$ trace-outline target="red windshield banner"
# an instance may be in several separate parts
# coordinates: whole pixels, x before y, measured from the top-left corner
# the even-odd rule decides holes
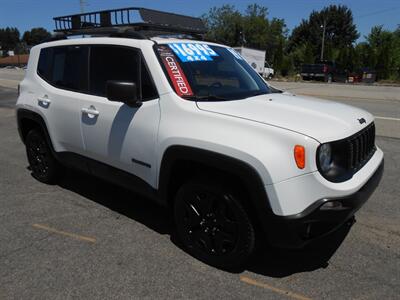
[[[158,47],[158,51],[165,67],[172,82],[176,93],[180,96],[193,96],[193,93],[185,75],[178,62],[177,61],[175,56],[170,48],[163,45]]]

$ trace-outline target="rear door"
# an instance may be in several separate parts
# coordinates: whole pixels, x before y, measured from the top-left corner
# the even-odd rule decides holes
[[[81,126],[87,156],[101,162],[133,174],[151,184],[155,185],[155,147],[160,117],[159,98],[148,69],[139,50],[131,47],[107,45],[92,45],[90,49],[89,70],[89,91],[91,95],[82,103]],[[135,82],[139,88],[139,94],[142,94],[142,105],[138,107],[130,107],[121,102],[111,102],[106,97],[106,84],[108,80],[114,80],[130,82]]]
[[[40,88],[35,92],[37,99],[36,105],[46,118],[47,124],[53,143],[59,151],[65,151],[79,153],[84,153],[84,148],[82,135],[80,129],[80,118],[81,100],[87,92],[88,76],[88,46],[74,45],[72,46],[61,46],[41,49],[37,72],[40,79]]]

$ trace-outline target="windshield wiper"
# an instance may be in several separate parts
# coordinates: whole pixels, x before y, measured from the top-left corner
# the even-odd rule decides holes
[[[199,96],[183,96],[184,99],[194,100],[197,101],[222,101],[231,100],[225,97],[219,96],[212,94],[209,95]]]
[[[250,97],[254,97],[256,96],[268,94],[268,92],[264,91],[258,91],[251,94],[252,95],[247,96],[247,98]]]

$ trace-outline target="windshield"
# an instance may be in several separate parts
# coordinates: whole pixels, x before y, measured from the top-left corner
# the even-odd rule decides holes
[[[242,99],[253,96],[270,93],[270,89],[266,83],[242,57],[233,49],[210,45],[203,43],[172,43],[174,44],[160,45],[156,45],[156,51],[159,56],[168,77],[177,94],[185,99],[189,99],[209,101],[218,101]]]

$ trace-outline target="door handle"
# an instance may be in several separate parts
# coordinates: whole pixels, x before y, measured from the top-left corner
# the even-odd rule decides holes
[[[99,115],[99,111],[98,111],[93,107],[89,107],[91,108],[82,108],[82,113],[83,113],[89,116],[89,117],[93,116],[97,116]]]
[[[45,96],[46,97],[38,97],[37,99],[39,103],[39,105],[41,104],[45,106],[49,106],[49,105],[51,102],[51,100]]]

